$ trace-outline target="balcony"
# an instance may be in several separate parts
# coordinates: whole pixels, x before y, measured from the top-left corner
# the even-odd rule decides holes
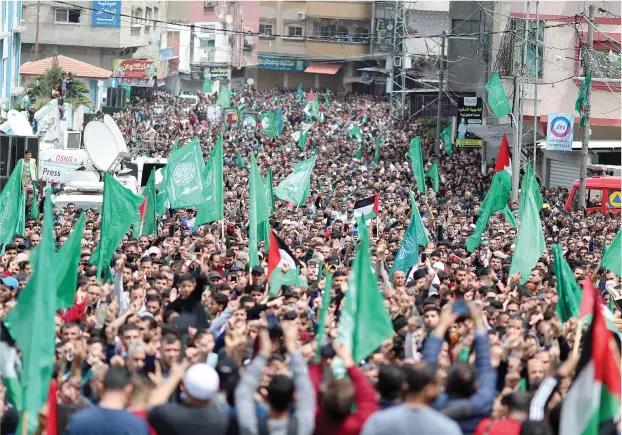
[[[372,15],[373,2],[331,2],[314,1],[306,3],[307,7],[307,15],[311,17],[320,18],[355,20],[370,20]]]
[[[322,53],[322,55],[331,56],[342,56],[344,57],[369,54],[369,44],[349,43],[338,43],[338,41],[326,40],[328,41],[315,41],[307,40],[307,53]]]

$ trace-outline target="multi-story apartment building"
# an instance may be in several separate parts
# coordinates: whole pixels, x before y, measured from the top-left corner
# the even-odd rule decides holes
[[[23,87],[20,86],[20,62],[22,33],[24,29],[22,22],[22,4],[21,0],[14,1],[4,1],[0,2],[0,90],[0,110],[5,111],[13,107],[14,102],[23,91]]]
[[[249,73],[248,68],[258,65],[259,1],[196,0],[169,2],[169,19],[172,23],[167,28],[167,45],[178,56],[183,90],[200,91],[204,78],[230,83],[233,88],[244,86]]]
[[[494,59],[491,66],[491,71],[498,71],[511,102],[516,101],[515,83],[518,78],[525,83],[522,108],[526,126],[532,131],[527,137],[533,135],[534,115],[535,111],[537,133],[546,137],[549,116],[556,113],[575,114],[573,151],[547,151],[543,141],[537,146],[537,171],[545,185],[569,187],[579,176],[580,157],[579,152],[583,135],[579,115],[575,110],[575,102],[586,73],[584,62],[587,56],[588,22],[581,16],[588,13],[588,3],[576,1],[566,2],[538,1],[540,24],[536,33],[536,2],[497,1],[493,11],[487,13],[494,21],[494,32],[512,30],[516,32],[497,33],[493,35],[493,47]],[[596,6],[591,88],[591,136],[589,148],[589,162],[593,165],[621,166],[621,102],[620,98],[621,82],[620,55],[622,26],[619,18],[621,11],[620,3],[610,2]],[[527,26],[527,45],[525,58],[523,48],[525,26]],[[533,152],[531,144],[526,152]]]
[[[368,88],[360,68],[377,65],[371,61],[370,49],[372,8],[372,2],[274,1],[260,1],[260,7],[258,68],[252,72],[256,88],[261,89],[280,87],[296,88],[301,82],[304,88],[328,88],[338,91],[346,89]]]
[[[127,0],[87,1],[79,0],[64,2],[40,2],[32,0],[23,0],[23,17],[26,28],[22,36],[22,63],[59,55],[70,57],[109,70],[114,69],[114,59],[147,59],[158,60],[158,51],[160,47],[161,34],[166,31],[167,10],[168,2],[149,0]],[[38,59],[35,59],[35,48],[38,44]]]

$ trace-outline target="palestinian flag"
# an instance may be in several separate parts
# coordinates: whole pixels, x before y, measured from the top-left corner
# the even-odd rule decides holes
[[[377,194],[366,198],[362,199],[355,202],[354,207],[354,212],[355,216],[363,216],[366,220],[375,218],[379,213],[379,195]]]
[[[598,435],[602,424],[611,424],[619,418],[621,401],[621,384],[620,351],[611,331],[607,329],[606,323],[595,288],[589,279],[585,279],[583,292],[593,292],[593,320],[589,328],[586,332],[576,377],[562,405],[559,434],[568,435]]]
[[[496,173],[505,170],[511,174],[511,163],[508,140],[505,134],[503,136],[499,153],[497,157],[494,172]]]
[[[269,280],[271,273],[277,268],[285,264],[289,265],[290,269],[295,269],[300,266],[299,262],[290,251],[286,244],[276,233],[273,228],[271,229],[268,256],[268,263],[267,280]]]

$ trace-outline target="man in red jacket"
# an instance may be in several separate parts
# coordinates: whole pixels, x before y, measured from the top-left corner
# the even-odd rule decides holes
[[[373,413],[379,409],[374,389],[363,373],[356,365],[352,357],[350,350],[341,345],[333,344],[336,354],[342,359],[350,380],[345,379],[333,380],[327,383],[320,394],[320,383],[322,375],[322,365],[316,364],[310,366],[310,375],[319,400],[318,412],[316,420],[316,433],[324,435],[355,435],[360,433],[365,422]],[[354,405],[355,411],[351,412]]]

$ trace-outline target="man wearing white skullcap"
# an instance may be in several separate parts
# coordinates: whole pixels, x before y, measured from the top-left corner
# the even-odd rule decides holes
[[[193,365],[187,369],[181,381],[181,389],[184,403],[169,403],[153,408],[149,413],[149,422],[158,434],[183,434],[206,433],[215,435],[228,434],[235,426],[234,418],[212,406],[211,401],[218,391],[220,383],[217,373],[210,365],[203,363]]]

